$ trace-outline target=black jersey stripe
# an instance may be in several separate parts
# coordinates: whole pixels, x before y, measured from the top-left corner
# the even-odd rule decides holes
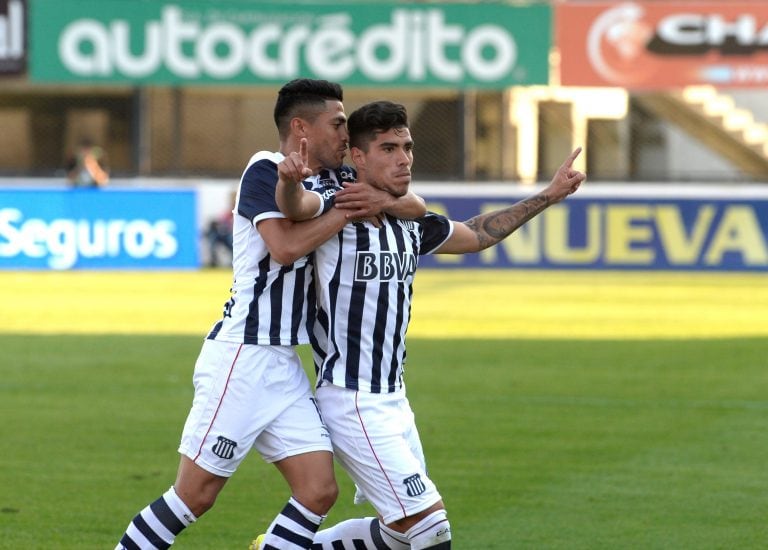
[[[358,381],[361,357],[361,342],[366,301],[367,283],[363,281],[353,280],[351,294],[347,312],[348,320],[348,330],[346,346],[346,386],[359,390]],[[355,236],[356,250],[370,250],[370,245],[368,228],[362,223],[355,223]]]
[[[279,345],[281,338],[281,331],[283,324],[283,294],[284,290],[285,274],[291,271],[292,266],[282,266],[279,270],[279,276],[272,282],[269,292],[270,313],[269,330],[269,342],[273,345]]]
[[[298,336],[302,321],[302,312],[305,306],[305,281],[307,276],[306,269],[306,265],[297,269],[294,277],[295,283],[291,299],[291,321],[290,325],[291,329],[291,342],[298,342]]]
[[[257,344],[259,339],[260,301],[254,298],[249,305],[248,314],[245,321],[244,339],[244,343],[249,344]],[[267,287],[270,258],[267,254],[259,263],[259,273],[255,280],[253,287],[253,296],[257,297],[261,295]]]
[[[344,246],[344,235],[341,231],[337,236],[338,252],[338,256],[334,275],[328,284],[328,290],[330,302],[330,309],[322,315],[331,314],[335,315],[338,309],[340,281],[341,281],[340,272],[342,264],[341,259]],[[337,336],[334,324],[329,319],[328,326],[328,333],[325,364],[329,367],[324,370],[323,375],[323,379],[330,383],[334,383],[333,374],[336,371],[334,367],[340,356],[340,352],[337,340]]]
[[[393,336],[393,353],[387,380],[391,392],[403,387],[403,371],[406,357],[405,336],[410,318],[412,278],[409,282],[405,282],[397,287],[396,326],[400,328]],[[407,243],[412,243],[412,251],[415,255],[416,262],[418,262],[418,254],[421,249],[423,235],[421,226],[417,224],[410,224],[408,228],[395,234],[395,241],[398,249],[407,248]]]
[[[382,373],[383,349],[386,338],[386,325],[389,312],[389,285],[384,282],[379,282],[379,288],[372,339],[371,360],[372,375],[371,378],[371,393],[381,393],[382,389],[381,377]],[[379,241],[379,249],[383,251],[389,251],[390,247],[388,243],[388,229],[384,228],[378,233]],[[387,391],[391,391],[388,386]]]

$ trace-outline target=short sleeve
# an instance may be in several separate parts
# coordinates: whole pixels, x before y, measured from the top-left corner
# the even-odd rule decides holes
[[[453,231],[453,225],[451,221],[444,216],[429,211],[425,216],[416,220],[419,225],[422,236],[421,245],[419,251],[420,255],[431,254],[445,242],[451,235]]]
[[[237,209],[237,213],[251,221],[267,213],[278,214],[283,217],[276,203],[275,193],[278,177],[276,164],[270,160],[262,159],[250,165],[244,173],[241,181],[240,194]]]

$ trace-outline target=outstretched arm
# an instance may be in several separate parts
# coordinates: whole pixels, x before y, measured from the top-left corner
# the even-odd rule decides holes
[[[374,187],[363,182],[344,183],[344,188],[336,193],[334,203],[337,208],[344,209],[349,219],[358,219],[374,217],[384,212],[401,219],[415,219],[423,216],[427,213],[425,201],[421,197],[410,191],[405,195],[397,197],[388,192]]]
[[[586,177],[584,173],[573,169],[572,164],[581,151],[581,146],[571,153],[571,154],[559,168],[548,186],[536,195],[522,200],[507,208],[476,216],[462,223],[455,223],[452,235],[435,253],[458,254],[480,251],[496,244],[510,235],[518,228],[550,206],[561,201],[577,190]]]

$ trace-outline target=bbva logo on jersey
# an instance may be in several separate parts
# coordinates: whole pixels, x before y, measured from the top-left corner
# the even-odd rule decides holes
[[[403,253],[382,251],[378,252],[359,251],[356,258],[355,281],[379,281],[384,282],[391,281],[404,282],[414,275],[417,263],[416,256],[412,253]]]

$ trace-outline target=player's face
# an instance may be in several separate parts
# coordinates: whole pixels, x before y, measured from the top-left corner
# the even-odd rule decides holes
[[[334,100],[326,100],[326,111],[318,114],[313,121],[306,123],[306,135],[308,142],[308,159],[311,167],[335,169],[341,166],[346,155],[349,137],[346,125],[346,118],[342,102]]]
[[[408,128],[396,128],[383,133],[379,133],[374,141],[370,142],[367,152],[354,148],[354,159],[358,169],[364,171],[364,178],[370,184],[395,196],[402,196],[407,193],[411,180],[411,169],[413,162],[413,141]]]

